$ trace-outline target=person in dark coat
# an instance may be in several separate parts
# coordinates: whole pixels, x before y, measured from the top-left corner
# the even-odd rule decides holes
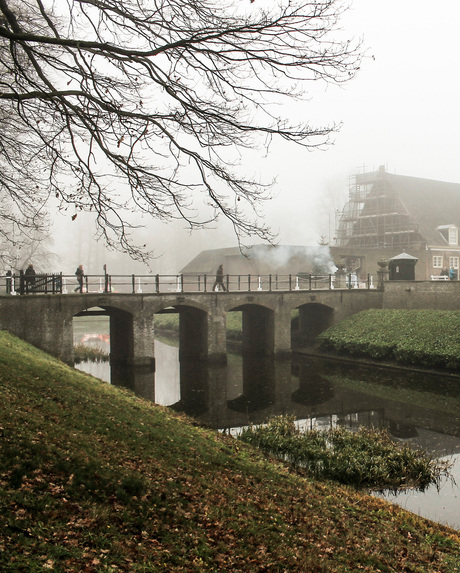
[[[222,290],[226,291],[227,290],[224,284],[224,280],[223,265],[219,265],[216,275],[216,278],[212,289],[213,291],[218,290]]]
[[[79,266],[76,270],[75,274],[77,278],[79,285],[74,290],[74,292],[80,291],[78,292],[82,293],[83,291],[83,282],[84,274],[83,267],[84,266],[80,265]]]
[[[32,264],[29,264],[27,268],[24,273],[25,278],[25,282],[26,292],[33,292],[35,283],[35,273],[36,275],[34,268]]]

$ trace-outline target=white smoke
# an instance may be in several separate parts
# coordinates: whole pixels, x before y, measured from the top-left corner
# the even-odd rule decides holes
[[[266,245],[255,245],[245,253],[257,268],[258,272],[262,274],[269,272],[288,273],[294,274],[302,272],[309,273],[313,272],[318,273],[331,274],[335,272],[336,268],[331,256],[330,251],[328,246],[312,246],[278,245],[274,246]]]

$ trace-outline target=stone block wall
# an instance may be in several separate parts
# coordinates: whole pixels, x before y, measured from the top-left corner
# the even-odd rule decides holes
[[[382,308],[387,309],[421,309],[444,310],[460,310],[460,281],[447,281],[443,282],[431,281],[387,281],[384,286]]]

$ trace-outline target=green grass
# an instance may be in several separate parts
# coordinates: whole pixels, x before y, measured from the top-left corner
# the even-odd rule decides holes
[[[460,533],[416,516],[386,502],[329,481],[303,477],[290,472],[288,467],[269,459],[250,445],[201,427],[189,419],[78,372],[6,333],[0,333],[0,571],[5,572],[72,572],[241,571],[350,573],[369,572],[460,573]]]
[[[337,352],[383,360],[391,360],[399,363],[413,366],[454,370],[460,370],[460,311],[404,310],[367,310],[359,313],[326,330],[317,339],[322,350]]]
[[[231,340],[236,340],[238,341],[242,339],[242,312],[238,311],[228,312],[226,316],[226,326],[227,338]],[[172,331],[177,332],[179,329],[179,314],[175,313],[167,313],[163,314],[159,314],[155,315],[154,327],[160,331]]]

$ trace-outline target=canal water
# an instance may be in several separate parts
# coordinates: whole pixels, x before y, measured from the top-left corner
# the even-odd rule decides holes
[[[206,367],[201,363],[179,361],[178,346],[163,340],[155,341],[156,373],[142,373],[128,384],[133,390],[147,398],[191,415],[210,427],[235,433],[244,425],[262,423],[275,414],[293,414],[303,427],[345,427],[352,430],[361,426],[385,428],[398,440],[452,462],[451,478],[443,481],[438,491],[434,486],[424,492],[410,491],[394,494],[383,494],[386,499],[420,515],[460,530],[460,377],[372,367],[296,354],[290,360],[276,361],[261,357],[249,356],[229,352],[227,365]],[[118,377],[127,386],[125,373],[113,373],[107,363],[85,363],[76,366],[106,381]],[[89,337],[87,332],[85,342],[109,350],[109,343],[97,336]],[[80,342],[82,334],[75,328],[75,342]]]

